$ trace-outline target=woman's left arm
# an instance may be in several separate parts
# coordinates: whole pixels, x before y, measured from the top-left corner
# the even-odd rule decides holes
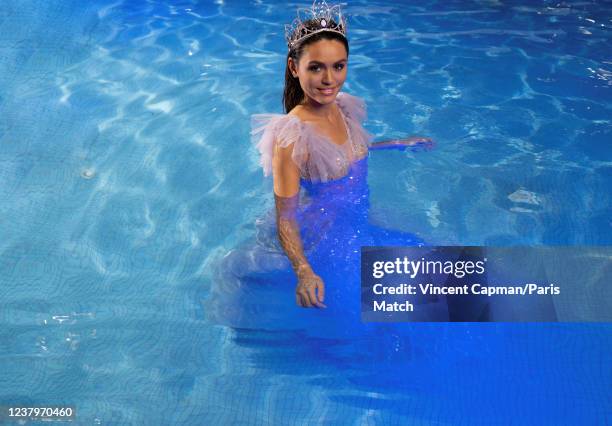
[[[413,136],[408,138],[387,140],[388,141],[374,142],[369,147],[370,150],[388,149],[395,149],[404,150],[408,148],[419,148],[427,150],[434,149],[435,143],[432,139],[425,137]]]

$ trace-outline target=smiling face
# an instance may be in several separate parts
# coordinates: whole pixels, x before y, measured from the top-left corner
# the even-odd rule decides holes
[[[306,97],[322,105],[333,103],[346,78],[347,72],[347,53],[344,44],[337,40],[332,40],[322,39],[306,46],[298,64],[295,64],[291,57],[287,62],[293,76],[299,78],[299,83]]]

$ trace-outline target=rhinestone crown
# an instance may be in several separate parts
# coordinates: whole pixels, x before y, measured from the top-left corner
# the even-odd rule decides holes
[[[329,31],[339,33],[346,38],[346,21],[340,9],[340,5],[329,6],[325,0],[319,1],[315,0],[310,9],[304,8],[298,8],[296,17],[291,24],[285,24],[285,36],[289,50],[297,46],[304,39],[314,34],[324,31]]]

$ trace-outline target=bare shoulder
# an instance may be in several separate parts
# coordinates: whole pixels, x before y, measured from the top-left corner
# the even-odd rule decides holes
[[[307,111],[301,106],[303,105],[297,105],[287,114],[298,118],[302,121],[306,121],[308,118]]]

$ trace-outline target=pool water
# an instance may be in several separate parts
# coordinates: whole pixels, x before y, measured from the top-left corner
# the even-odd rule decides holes
[[[36,2],[11,0],[0,3],[0,360],[0,405],[61,404],[76,406],[78,424],[288,424],[406,425],[607,424],[612,422],[612,330],[609,324],[408,324],[381,326],[379,333],[348,340],[281,324],[277,327],[238,327],[210,321],[206,307],[218,267],[236,248],[275,243],[260,227],[273,207],[271,179],[264,179],[248,135],[251,113],[280,112],[285,54],[282,25],[293,20],[298,3],[269,2],[75,1]],[[612,126],[611,3],[594,1],[482,1],[380,2],[351,1],[346,8],[350,45],[349,76],[342,90],[364,98],[368,106],[367,128],[378,140],[413,135],[429,136],[438,143],[432,152],[373,151],[367,163],[371,222],[377,226],[413,234],[433,245],[612,245]],[[384,328],[402,327],[402,340]],[[278,283],[294,279],[280,271]]]

